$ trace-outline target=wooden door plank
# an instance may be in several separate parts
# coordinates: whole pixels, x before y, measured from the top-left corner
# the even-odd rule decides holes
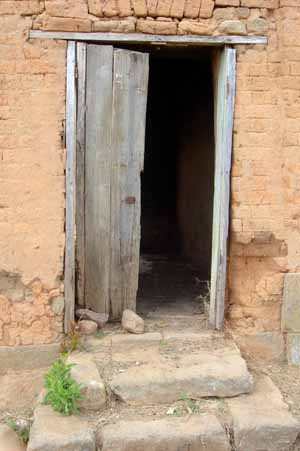
[[[114,78],[113,82],[112,157],[113,164],[112,169],[111,194],[111,250],[110,287],[111,309],[112,318],[119,319],[123,310],[127,308],[135,310],[139,268],[140,228],[141,200],[140,195],[140,173],[143,166],[145,130],[149,59],[148,54],[123,50],[114,50]]]
[[[236,50],[226,46],[219,54],[215,66],[215,164],[214,187],[213,228],[212,259],[211,274],[211,287],[210,310],[209,321],[212,327],[219,329],[223,328],[225,304],[226,277],[227,265],[227,255],[229,220],[230,192],[230,180],[233,126],[235,94],[236,66]]]
[[[68,43],[67,53],[66,110],[66,237],[65,260],[65,272],[64,279],[65,285],[64,289],[65,297],[64,328],[66,333],[70,331],[71,323],[74,319],[75,297],[75,203],[76,181],[76,82],[75,77],[76,55],[76,43],[72,41]]]
[[[85,265],[86,269],[85,288],[85,296],[86,306],[99,313],[109,313],[109,284],[111,227],[110,222],[111,150],[112,88],[113,50],[111,46],[88,45],[87,52],[86,111],[86,162],[85,185]]]
[[[85,122],[86,100],[86,43],[77,43],[77,98],[77,130],[76,171],[76,281],[77,285],[76,300],[80,306],[85,306],[84,295],[85,273]]]

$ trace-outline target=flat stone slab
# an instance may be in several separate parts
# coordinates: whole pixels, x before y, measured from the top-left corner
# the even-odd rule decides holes
[[[94,432],[87,422],[76,416],[64,416],[54,412],[50,406],[40,406],[35,409],[34,416],[34,421],[30,433],[30,439],[28,445],[27,451],[96,451],[95,436]]]
[[[110,388],[119,398],[128,403],[140,404],[171,403],[177,400],[184,394],[194,399],[205,397],[231,397],[251,392],[253,385],[253,379],[248,371],[247,366],[236,347],[226,347],[209,352],[197,349],[197,345],[193,343],[193,352],[187,355],[180,355],[177,350],[173,356],[171,350],[169,356],[166,349],[165,354],[161,359],[153,357],[152,361],[136,366],[132,366],[115,375],[110,382]]]
[[[100,376],[96,365],[89,354],[85,353],[72,353],[68,358],[67,363],[75,364],[71,370],[71,375],[82,387],[81,391],[83,398],[79,403],[80,409],[91,411],[97,411],[103,409],[106,404],[106,392],[105,385]]]
[[[218,420],[214,415],[202,415],[200,416],[192,416],[188,419],[186,418],[177,418],[163,419],[152,421],[121,421],[117,423],[104,426],[99,438],[98,445],[102,451],[154,451],[176,451],[180,450],[199,451],[231,451],[227,435]]]
[[[232,417],[233,424],[232,424],[234,435],[236,451],[290,451],[295,442],[300,429],[298,421],[294,419],[283,400],[280,392],[268,376],[263,376],[257,382],[253,394],[233,399],[227,401]]]

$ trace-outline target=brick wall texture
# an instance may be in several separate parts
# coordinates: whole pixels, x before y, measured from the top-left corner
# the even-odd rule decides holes
[[[268,46],[238,46],[237,87],[234,134],[227,314],[228,324],[239,333],[254,333],[280,330],[280,318],[284,273],[299,272],[300,234],[300,2],[296,0],[0,0],[0,293],[0,345],[27,345],[53,342],[61,339],[63,314],[63,281],[65,189],[64,185],[65,151],[60,137],[65,117],[65,77],[66,47],[64,41],[28,40],[28,30],[69,31],[138,32],[162,34],[235,35],[248,35],[268,34]]]

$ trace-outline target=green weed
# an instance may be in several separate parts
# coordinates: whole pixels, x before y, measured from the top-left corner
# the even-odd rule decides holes
[[[65,415],[70,415],[79,411],[78,404],[82,398],[81,391],[81,385],[76,382],[71,376],[71,368],[75,365],[67,364],[64,358],[60,358],[56,361],[55,361],[48,372],[45,377],[45,382],[46,394],[44,400],[44,404],[50,404],[54,410]]]

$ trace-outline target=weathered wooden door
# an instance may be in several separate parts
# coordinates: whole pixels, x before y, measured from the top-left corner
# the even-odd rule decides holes
[[[148,54],[118,49],[111,46],[80,43],[76,44],[77,73],[77,175],[76,222],[77,236],[76,240],[77,290],[78,303],[99,312],[109,313],[111,318],[118,319],[126,307],[135,310],[139,267],[140,227],[140,173],[143,167],[148,74]]]
[[[214,63],[214,112],[215,134],[215,163],[214,186],[213,225],[212,253],[211,274],[211,288],[209,320],[212,327],[219,329],[223,328],[224,314],[224,308],[226,280],[228,233],[229,221],[230,187],[230,179],[233,125],[236,71],[236,51],[232,48],[226,47],[216,52]]]

